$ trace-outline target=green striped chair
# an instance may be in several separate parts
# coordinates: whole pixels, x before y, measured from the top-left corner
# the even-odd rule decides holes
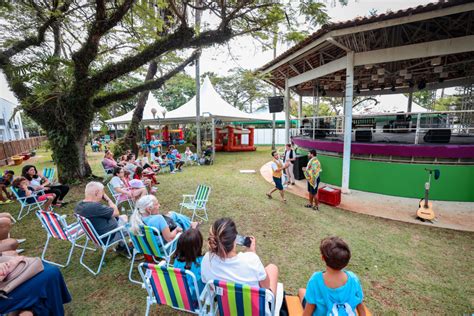
[[[148,315],[152,304],[166,305],[178,310],[187,312],[198,315],[208,315],[205,312],[205,307],[202,302],[206,294],[199,295],[197,281],[195,276],[190,270],[178,269],[161,264],[141,263],[139,266],[139,271],[142,278],[144,286],[148,293],[147,300],[146,315]],[[194,283],[194,290],[191,292],[190,282]]]
[[[279,315],[279,311],[281,306],[281,302],[277,302],[272,292],[268,289],[218,280],[212,280],[208,282],[204,294],[207,288],[210,288],[210,296],[209,301],[218,303],[211,306],[211,315],[215,315],[217,311],[220,316],[268,316]],[[277,296],[283,295],[283,286],[279,283]]]
[[[130,225],[126,225],[134,247],[132,257],[129,273],[129,280],[133,283],[143,285],[143,283],[132,278],[132,274],[136,256],[137,254],[141,254],[151,256],[156,263],[158,262],[157,258],[163,258],[168,266],[177,246],[177,241],[181,234],[180,232],[173,240],[165,244],[165,240],[161,236],[160,232],[154,227],[144,225],[140,227],[141,230],[139,235],[133,234],[130,230]]]
[[[204,185],[200,184],[197,188],[195,195],[183,195],[183,200],[180,204],[180,214],[184,208],[193,211],[191,221],[193,221],[195,216],[203,220],[208,221],[207,208],[206,208],[211,189],[209,186]],[[202,215],[198,214],[198,212],[202,212]]]
[[[47,178],[50,183],[53,183],[54,181],[55,172],[55,168],[51,168],[45,167],[43,170],[42,175],[46,178]]]

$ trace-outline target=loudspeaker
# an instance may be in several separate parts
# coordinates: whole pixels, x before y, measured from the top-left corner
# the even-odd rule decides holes
[[[371,142],[372,138],[372,131],[368,130],[356,130],[355,133],[355,141],[358,142]]]
[[[451,130],[449,129],[430,129],[424,136],[423,140],[427,143],[449,143],[451,135]]]
[[[300,180],[305,179],[304,173],[302,169],[302,168],[307,166],[308,160],[308,156],[304,155],[300,156],[296,156],[296,160],[293,163],[293,167],[294,175],[296,180]]]
[[[282,112],[284,108],[284,103],[283,96],[277,96],[273,97],[269,97],[268,99],[269,105],[269,112],[272,113]]]

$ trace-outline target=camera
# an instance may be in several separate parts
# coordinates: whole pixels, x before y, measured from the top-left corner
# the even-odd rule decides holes
[[[248,248],[251,244],[251,240],[250,237],[246,236],[237,235],[236,240],[236,242],[237,244]]]

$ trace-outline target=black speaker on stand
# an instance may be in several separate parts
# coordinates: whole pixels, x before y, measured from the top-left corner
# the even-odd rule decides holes
[[[299,155],[301,156],[296,156],[296,160],[294,161],[293,166],[294,175],[296,180],[300,180],[305,179],[304,173],[302,169],[302,168],[307,166],[308,162],[308,156],[306,155]]]
[[[269,97],[268,99],[269,105],[269,112],[272,113],[282,112],[284,108],[284,103],[283,96],[277,96],[273,97]]]

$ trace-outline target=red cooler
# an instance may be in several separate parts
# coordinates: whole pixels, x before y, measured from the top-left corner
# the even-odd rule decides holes
[[[332,206],[337,206],[340,204],[341,200],[341,190],[327,186],[324,186],[318,189],[318,201]]]

